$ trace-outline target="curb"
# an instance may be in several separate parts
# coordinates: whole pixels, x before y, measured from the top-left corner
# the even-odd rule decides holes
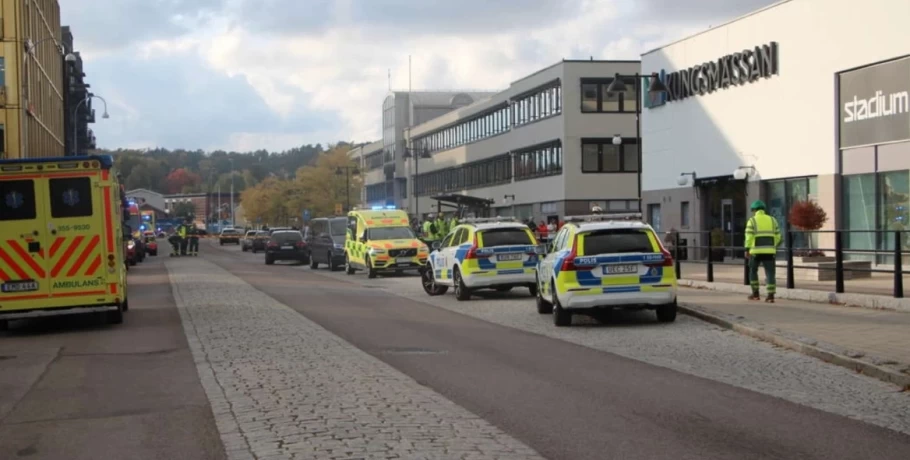
[[[725,318],[719,314],[707,310],[697,305],[682,302],[678,306],[680,312],[704,321],[738,333],[816,358],[895,385],[905,389],[910,387],[910,375],[895,369],[849,356],[845,353],[830,350],[835,347],[821,347],[817,341],[792,337],[788,337],[782,332],[766,330],[760,326],[752,326]],[[905,368],[910,370],[910,365]]]
[[[776,294],[777,298],[839,305],[872,309],[887,310],[910,313],[910,298],[895,298],[887,296],[870,294],[846,293],[839,294],[834,292],[804,289],[788,289],[778,287]],[[734,293],[747,294],[751,292],[751,287],[739,284],[716,282],[711,283],[697,280],[679,279],[677,285],[684,287]]]

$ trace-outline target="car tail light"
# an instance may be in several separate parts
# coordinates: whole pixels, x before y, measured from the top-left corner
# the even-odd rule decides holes
[[[663,260],[660,262],[645,264],[650,267],[672,267],[674,264],[673,256],[668,250],[661,246],[660,250],[663,256]]]
[[[268,248],[278,248],[279,246],[278,244],[274,242],[270,242],[269,244],[268,242]]]
[[[306,243],[302,241],[298,242],[294,245],[298,248],[302,248],[306,247]]]
[[[575,259],[577,255],[577,235],[573,242],[571,251],[563,261],[560,270],[563,271],[576,271],[577,267],[575,263]]]
[[[471,248],[468,251],[464,259],[470,259],[487,258],[491,257],[487,254],[477,254],[478,245],[477,238],[476,234],[475,234]]]

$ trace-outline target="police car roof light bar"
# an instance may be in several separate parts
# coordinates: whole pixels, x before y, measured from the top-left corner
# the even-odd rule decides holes
[[[498,217],[480,218],[468,218],[462,219],[463,223],[473,224],[480,223],[505,222],[517,222],[517,219],[515,217],[505,216],[506,217],[496,216]]]
[[[612,214],[596,214],[588,215],[568,216],[565,218],[565,222],[587,222],[610,221],[625,221],[642,220],[642,213],[614,213]]]

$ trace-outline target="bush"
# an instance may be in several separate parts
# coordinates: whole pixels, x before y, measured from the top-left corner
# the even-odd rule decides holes
[[[802,200],[793,204],[789,211],[788,220],[791,225],[801,230],[810,231],[818,230],[824,226],[828,219],[826,212],[815,202],[810,200]]]
[[[794,251],[794,257],[825,257],[826,255],[824,252],[816,249],[799,249]]]

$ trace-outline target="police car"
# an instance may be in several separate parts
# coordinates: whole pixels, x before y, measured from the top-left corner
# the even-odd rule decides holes
[[[467,219],[457,226],[441,241],[433,244],[434,251],[430,255],[422,272],[422,282],[425,292],[432,296],[443,294],[453,286],[457,300],[469,300],[473,291],[481,289],[494,289],[501,292],[508,291],[515,287],[528,287],[532,296],[537,295],[536,272],[538,254],[536,239],[527,226],[512,219],[498,218]]]
[[[641,220],[641,213],[566,217],[564,226],[556,235],[537,267],[537,309],[540,314],[553,314],[556,326],[570,326],[573,314],[591,314],[603,309],[621,308],[630,309],[654,309],[660,322],[674,322],[677,312],[677,281],[672,256],[662,245],[654,230]]]

